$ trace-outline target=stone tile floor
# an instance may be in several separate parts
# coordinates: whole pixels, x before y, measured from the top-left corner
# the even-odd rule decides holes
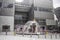
[[[60,38],[59,34],[54,35],[56,34],[52,35],[54,34],[50,35],[45,35],[47,36],[43,35],[38,35],[40,36],[36,35],[23,35],[25,36],[21,35],[0,35],[0,40],[60,40]]]

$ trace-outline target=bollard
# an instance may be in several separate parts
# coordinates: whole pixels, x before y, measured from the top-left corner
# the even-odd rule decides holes
[[[7,36],[7,32],[6,30],[6,34]]]
[[[24,31],[22,35],[24,38]]]
[[[46,36],[48,33],[46,30],[45,33],[45,38],[48,38]]]
[[[46,38],[46,33],[45,35],[45,40]]]
[[[39,39],[39,37],[40,33],[38,31],[37,35]]]
[[[32,34],[29,36],[32,37]]]
[[[8,31],[6,28],[6,36],[8,32]]]
[[[60,39],[60,35],[59,33],[59,37]]]
[[[14,32],[14,37],[16,34],[16,32]]]
[[[57,34],[55,34],[55,38],[57,39]]]
[[[51,40],[52,38],[52,33],[51,35]]]
[[[38,37],[39,39],[39,35],[38,33]]]

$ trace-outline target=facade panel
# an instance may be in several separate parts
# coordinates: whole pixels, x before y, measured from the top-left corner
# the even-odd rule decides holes
[[[46,20],[46,24],[49,25],[56,25],[56,21],[55,20],[47,19]]]
[[[2,7],[0,15],[7,16],[13,16],[14,14],[15,8],[14,4],[14,0],[13,1],[11,0],[3,0],[2,3]]]
[[[53,5],[52,0],[34,0],[34,6],[40,7],[49,8],[53,8]]]
[[[14,29],[14,17],[6,16],[0,16],[0,31],[4,30],[2,28],[3,25],[9,25],[10,27],[10,29],[11,33]]]
[[[51,0],[34,0],[33,4],[35,8],[36,6],[36,9],[34,9],[34,17],[36,20],[40,19],[38,20],[42,19],[46,19],[44,20],[49,19],[55,20],[54,19],[53,10],[52,12],[53,8],[53,1]]]
[[[34,17],[40,19],[54,19],[53,13],[41,11],[40,12],[38,11],[34,11]]]

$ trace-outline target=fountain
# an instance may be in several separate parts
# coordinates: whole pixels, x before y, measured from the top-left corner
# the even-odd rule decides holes
[[[38,22],[34,20],[32,21],[28,21],[24,26],[24,33],[29,34],[33,33],[31,34],[37,34],[38,32],[38,28],[41,26],[37,23]]]

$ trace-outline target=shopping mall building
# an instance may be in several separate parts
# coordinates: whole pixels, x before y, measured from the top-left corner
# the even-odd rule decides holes
[[[35,20],[35,22],[36,20],[41,27],[43,26],[46,27],[54,26],[55,28],[56,24],[56,21],[54,19],[53,6],[53,1],[51,0],[23,0],[23,2],[17,2],[14,0],[0,0],[0,32],[2,32],[6,31],[7,28],[9,32],[13,32],[16,25],[25,25],[26,22]]]

